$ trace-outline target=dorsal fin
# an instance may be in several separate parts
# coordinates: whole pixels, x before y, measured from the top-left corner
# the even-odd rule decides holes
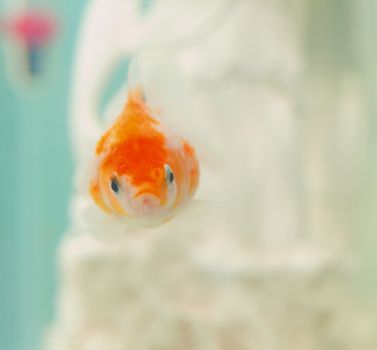
[[[130,102],[141,103],[145,102],[145,99],[143,91],[141,87],[137,87],[129,91],[128,96],[128,101]]]

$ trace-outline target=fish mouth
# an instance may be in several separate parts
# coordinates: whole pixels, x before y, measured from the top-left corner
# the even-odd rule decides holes
[[[143,204],[144,205],[153,206],[157,206],[161,204],[160,198],[154,194],[149,192],[138,193],[134,198],[134,200]]]
[[[161,201],[159,197],[153,193],[149,191],[141,191],[134,196],[133,202],[133,206],[135,210],[139,215],[143,216],[147,215],[150,216],[156,214],[159,210],[161,206]]]

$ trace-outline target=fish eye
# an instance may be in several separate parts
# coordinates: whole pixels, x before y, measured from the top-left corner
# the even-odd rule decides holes
[[[165,164],[165,178],[167,183],[169,184],[173,183],[175,177],[173,172],[171,168],[168,164]]]
[[[118,193],[119,191],[119,184],[116,178],[112,178],[111,181],[111,189],[114,191],[112,192]]]

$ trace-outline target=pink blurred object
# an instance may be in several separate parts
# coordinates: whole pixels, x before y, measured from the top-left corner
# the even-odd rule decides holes
[[[0,19],[0,32],[4,34],[8,38],[19,43],[22,48],[26,50],[18,50],[19,57],[26,57],[23,61],[27,64],[27,69],[32,76],[36,76],[43,71],[48,44],[55,38],[57,30],[57,22],[55,17],[50,13],[40,10],[31,10],[27,11],[21,12]]]
[[[57,28],[57,24],[55,18],[51,14],[43,12],[30,12],[16,15],[7,21],[6,29],[24,43],[28,46],[37,46],[39,47],[47,45],[53,38],[55,36]]]

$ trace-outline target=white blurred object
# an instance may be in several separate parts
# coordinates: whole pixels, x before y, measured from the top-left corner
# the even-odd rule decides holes
[[[328,140],[323,134],[326,112],[309,93],[326,96],[325,81],[304,74],[304,57],[299,42],[299,24],[292,16],[293,1],[289,7],[284,1],[198,1],[156,1],[147,16],[141,15],[138,1],[97,0],[91,3],[86,14],[78,46],[72,100],[72,134],[77,163],[76,191],[72,203],[72,225],[62,244],[60,257],[61,283],[56,319],[49,335],[48,350],[121,349],[196,349],[267,349],[312,350],[340,348],[345,349],[371,349],[376,327],[376,319],[360,307],[348,289],[347,279],[353,267],[347,248],[346,224],[333,216],[325,191],[336,182],[325,172]],[[104,129],[100,122],[98,102],[106,77],[119,58],[136,54],[130,84],[142,83],[148,102],[162,112],[163,117],[188,137],[199,153],[202,172],[197,198],[187,210],[171,222],[154,229],[132,229],[96,208],[87,194],[88,164],[95,142]],[[360,94],[351,77],[345,76],[335,96],[332,122],[341,136],[333,139],[350,154],[357,154],[363,123],[357,117],[360,112]],[[105,115],[115,118],[126,97],[127,83],[110,104]],[[339,160],[345,170],[349,165],[349,159],[344,157]]]

